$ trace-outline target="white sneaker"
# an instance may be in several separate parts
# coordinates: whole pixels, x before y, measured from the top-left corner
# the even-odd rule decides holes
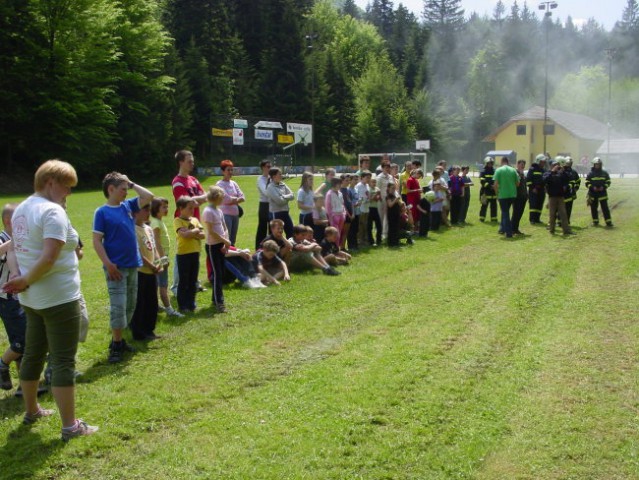
[[[253,277],[249,279],[249,282],[254,286],[251,288],[265,288],[267,287],[263,284],[262,283],[258,277]]]
[[[180,318],[184,317],[185,316],[181,313],[175,310],[171,307],[169,307],[165,309],[165,313],[169,316]]]

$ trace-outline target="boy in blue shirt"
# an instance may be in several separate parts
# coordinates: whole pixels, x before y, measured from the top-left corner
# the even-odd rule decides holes
[[[103,180],[103,192],[108,201],[95,211],[93,229],[93,245],[104,266],[110,302],[110,324],[112,332],[112,340],[109,346],[109,363],[117,363],[123,360],[123,351],[135,351],[127,345],[122,336],[123,330],[131,320],[135,307],[137,292],[137,270],[142,264],[136,237],[134,214],[152,201],[153,195],[149,190],[130,181],[127,176],[117,172],[110,172]],[[136,198],[125,200],[129,189],[133,189],[138,194]]]

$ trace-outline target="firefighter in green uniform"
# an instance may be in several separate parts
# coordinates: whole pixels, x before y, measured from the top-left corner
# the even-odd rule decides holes
[[[581,183],[581,179],[578,173],[572,169],[573,162],[572,157],[568,156],[564,158],[564,172],[569,176],[569,191],[566,192],[565,197],[565,205],[569,224],[570,223],[572,208],[577,197],[577,191],[579,190]]]
[[[585,185],[588,189],[588,204],[590,205],[593,224],[595,226],[599,226],[598,209],[600,203],[604,219],[608,228],[613,226],[608,205],[608,199],[607,190],[610,186],[610,176],[602,167],[602,161],[599,157],[595,157],[592,161],[593,166],[586,178]]]
[[[498,220],[497,213],[497,205],[496,194],[493,187],[494,183],[493,174],[494,176],[494,160],[490,157],[484,157],[484,169],[480,174],[480,199],[482,203],[480,210],[480,221],[484,223],[488,206],[490,205],[491,222],[495,222]]]
[[[545,189],[543,180],[544,166],[547,157],[543,154],[539,154],[533,161],[526,175],[526,184],[528,188],[529,204],[529,220],[531,224],[541,224],[541,215],[545,198]]]

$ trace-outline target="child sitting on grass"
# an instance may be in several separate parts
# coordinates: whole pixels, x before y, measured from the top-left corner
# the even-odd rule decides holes
[[[289,241],[292,247],[290,266],[294,270],[304,270],[310,268],[316,268],[321,269],[324,274],[329,275],[337,275],[341,274],[327,264],[321,254],[321,247],[316,243],[309,242],[304,239],[306,232],[305,226],[301,225],[296,225],[293,230],[293,236]]]
[[[262,241],[262,247],[265,241],[272,240],[277,244],[280,250],[279,253],[279,257],[289,265],[292,246],[284,236],[284,222],[280,219],[274,219],[269,222],[270,234]]]
[[[199,259],[201,247],[201,241],[205,235],[201,224],[194,214],[194,210],[197,204],[191,197],[181,195],[175,203],[179,211],[179,216],[174,218],[174,227],[177,237],[177,249],[176,256],[180,279],[177,293],[178,307],[181,312],[194,312],[196,308],[195,298],[197,290],[197,277],[199,270]]]
[[[280,280],[287,281],[291,281],[286,263],[278,256],[280,249],[276,242],[272,240],[265,240],[262,245],[262,249],[257,252],[253,255],[253,262],[260,276],[261,281],[266,285],[273,284],[279,286],[281,285]]]
[[[322,251],[322,256],[327,263],[332,266],[341,265],[345,265],[349,263],[351,259],[351,255],[341,249],[337,243],[338,235],[337,229],[333,227],[327,227],[325,233],[325,237],[320,244]]]
[[[226,283],[232,283],[236,279],[240,281],[245,288],[253,289],[266,287],[262,283],[253,262],[249,249],[239,249],[234,246],[229,246],[225,254],[225,267],[228,274],[224,279]]]

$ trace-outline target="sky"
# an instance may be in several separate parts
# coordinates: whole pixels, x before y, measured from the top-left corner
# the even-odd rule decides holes
[[[611,30],[616,22],[620,20],[624,8],[628,0],[556,0],[558,7],[553,12],[553,18],[558,18],[563,21],[570,15],[575,25],[580,25],[586,22],[591,16],[607,30]],[[498,0],[462,0],[462,5],[467,15],[474,11],[481,15],[485,13],[491,15]],[[392,0],[396,9],[400,2],[420,18],[423,10],[423,0]],[[540,19],[543,12],[537,10],[539,0],[527,0],[528,8],[536,10]],[[370,0],[356,0],[356,4],[362,8],[366,7]],[[502,0],[506,7],[506,12],[509,13],[513,0]],[[523,6],[524,0],[518,0],[519,8]]]

